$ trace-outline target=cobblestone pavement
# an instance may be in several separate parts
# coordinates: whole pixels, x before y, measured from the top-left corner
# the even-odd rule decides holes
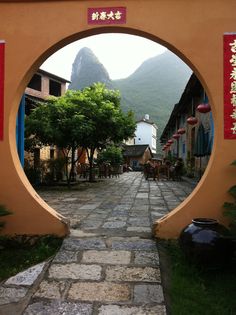
[[[159,258],[156,243],[151,234],[152,223],[182,202],[191,192],[193,187],[184,182],[162,181],[146,181],[141,173],[130,172],[123,174],[118,178],[105,179],[94,183],[81,183],[79,190],[64,191],[44,191],[39,193],[46,202],[63,215],[70,219],[71,225],[71,234],[64,241],[60,250],[51,262],[38,265],[10,279],[0,286],[0,314],[9,315],[55,315],[130,315],[134,314],[143,315],[165,315],[166,311],[159,266]],[[13,301],[16,306],[12,314],[12,305]]]

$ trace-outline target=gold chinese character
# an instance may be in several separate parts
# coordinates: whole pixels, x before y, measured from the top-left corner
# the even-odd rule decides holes
[[[236,106],[236,94],[233,94],[231,98],[231,104],[234,106]]]
[[[92,17],[91,15],[92,20],[98,20],[99,18],[99,13],[97,12],[92,13]]]
[[[234,122],[233,125],[232,129],[231,127],[230,129],[232,130],[232,134],[236,134],[236,122]]]
[[[229,44],[231,46],[231,50],[232,52],[236,52],[236,40],[233,41],[233,42]]]
[[[120,11],[116,11],[118,12],[115,12],[115,18],[116,20],[120,20],[121,18],[122,13]]]
[[[236,68],[233,68],[233,69],[230,75],[230,78],[236,80]]]
[[[231,115],[230,116],[234,119],[236,120],[236,109],[235,107]]]
[[[236,55],[234,55],[230,56],[233,58],[230,59],[230,63],[233,65],[231,66],[236,66]]]
[[[107,13],[103,11],[103,12],[100,13],[100,20],[106,20],[107,16]]]
[[[236,81],[233,81],[231,84],[231,88],[230,93],[236,93]]]
[[[110,11],[110,13],[107,13],[107,19],[110,20],[110,19],[114,20],[115,19],[113,11]]]

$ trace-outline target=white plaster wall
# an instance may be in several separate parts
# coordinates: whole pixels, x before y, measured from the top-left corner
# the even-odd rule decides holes
[[[156,153],[156,141],[155,139],[154,144],[152,140],[154,136],[155,138],[156,136],[156,132],[154,132],[155,128],[153,128],[153,125],[143,122],[138,122],[135,134],[136,134],[135,140],[135,144],[149,144],[150,147],[153,153]]]

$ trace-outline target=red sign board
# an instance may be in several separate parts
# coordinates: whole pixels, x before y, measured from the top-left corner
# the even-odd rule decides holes
[[[5,52],[5,42],[0,40],[0,141],[4,140],[3,139],[4,121],[4,68],[5,60],[4,62]]]
[[[105,24],[109,25],[112,24],[125,24],[126,22],[126,7],[104,7],[102,8],[88,8],[88,24],[100,24],[98,25]]]
[[[224,34],[224,139],[236,139],[236,33],[230,33],[228,34]]]

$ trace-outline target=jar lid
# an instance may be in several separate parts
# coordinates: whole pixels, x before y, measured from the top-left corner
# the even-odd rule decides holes
[[[202,225],[214,225],[218,224],[218,221],[216,219],[208,218],[194,218],[192,221],[192,223]]]

